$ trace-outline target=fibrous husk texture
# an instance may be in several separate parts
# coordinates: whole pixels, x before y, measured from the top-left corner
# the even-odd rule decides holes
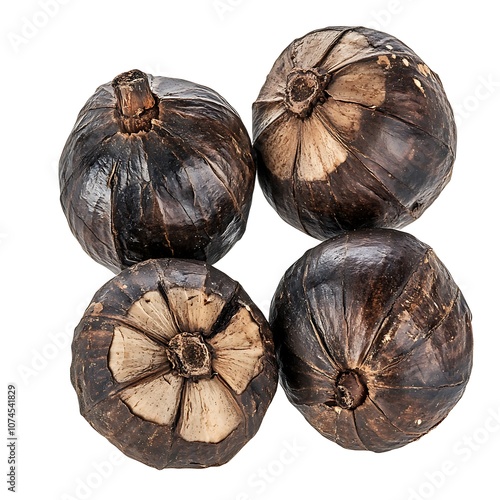
[[[238,114],[218,93],[206,87],[179,79],[151,76],[136,70],[118,76],[114,81],[99,87],[82,109],[61,155],[59,170],[62,207],[72,231],[85,251],[94,259],[115,272],[146,259],[170,257],[196,259],[213,263],[220,259],[245,233],[255,180],[255,167],[250,139]]]
[[[369,227],[401,228],[418,218],[438,196],[450,179],[456,151],[456,129],[452,111],[440,79],[413,50],[391,35],[362,27],[332,27],[312,32],[292,42],[277,59],[253,107],[253,139],[258,158],[259,180],[267,199],[285,221],[312,236],[322,240],[334,236],[338,231]]]
[[[97,292],[75,331],[71,377],[80,402],[81,413],[93,427],[129,456],[153,467],[205,467],[223,464],[233,457],[257,431],[276,390],[277,374],[272,338],[267,321],[239,285],[228,277],[207,264],[175,259],[148,260],[124,271]]]
[[[377,229],[344,233],[308,251],[284,275],[273,299],[270,316],[277,352],[281,383],[289,399],[321,434],[347,448],[381,452],[400,447],[421,437],[441,422],[462,396],[471,373],[473,345],[470,309],[449,272],[430,247],[408,234],[394,230]]]

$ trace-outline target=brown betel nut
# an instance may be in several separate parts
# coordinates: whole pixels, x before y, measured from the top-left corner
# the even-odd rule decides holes
[[[277,289],[271,306],[270,321],[275,341],[281,383],[290,401],[322,435],[346,448],[379,452],[395,449],[416,440],[438,425],[448,414],[464,393],[472,368],[473,342],[470,311],[464,298],[449,272],[430,247],[408,234],[394,230],[374,229],[346,232],[308,251],[286,272]]]
[[[95,260],[115,272],[146,259],[172,257],[202,260],[212,264],[223,257],[244,234],[251,204],[255,180],[255,166],[250,138],[237,112],[214,90],[188,81],[145,74],[137,69],[116,76],[113,81],[99,87],[81,110],[64,147],[59,164],[60,200],[71,230],[85,251]]]
[[[327,239],[341,230],[375,227],[402,228],[419,217],[437,197],[450,179],[456,151],[456,127],[452,111],[439,77],[406,45],[391,35],[363,27],[330,27],[314,31],[292,42],[276,60],[253,106],[253,139],[256,152],[259,181],[267,199],[282,218],[296,228],[320,240]]]
[[[180,467],[199,468],[220,465],[231,459],[256,433],[276,391],[278,376],[271,333],[266,319],[237,282],[204,262],[173,259],[148,260],[124,271],[104,285],[95,295],[76,329],[72,347],[71,380],[78,396],[81,413],[94,428],[128,456],[155,468]]]

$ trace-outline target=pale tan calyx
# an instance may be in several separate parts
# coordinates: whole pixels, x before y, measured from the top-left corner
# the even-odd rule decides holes
[[[162,296],[157,290],[146,292],[140,299],[133,303],[128,312],[127,316],[138,329],[147,332],[152,333],[160,339],[166,341],[171,338],[177,333],[177,329],[175,319]]]
[[[114,377],[117,382],[126,382],[137,378],[160,368],[166,364],[168,360],[164,349],[156,343],[137,331],[123,325],[115,326],[113,337],[108,356],[108,365]]]
[[[328,181],[329,176],[348,159],[350,142],[354,141],[358,135],[366,110],[377,110],[386,100],[386,71],[392,64],[386,55],[379,58],[355,62],[335,73],[325,74],[325,68],[295,69],[288,75],[284,104],[288,112],[285,116],[278,117],[280,127],[268,126],[268,132],[263,132],[267,146],[262,151],[264,161],[277,177],[284,179],[296,178],[303,182],[320,181]]]
[[[172,424],[175,418],[180,400],[183,381],[180,377],[176,376],[170,373],[161,376],[127,388],[121,392],[120,396],[121,400],[125,403],[134,414],[146,420],[162,425],[168,425]]]
[[[216,443],[224,439],[244,420],[236,397],[244,392],[251,380],[261,372],[264,347],[259,325],[245,305],[241,304],[234,314],[224,322],[226,326],[213,335],[211,331],[223,310],[226,302],[218,295],[195,289],[172,288],[163,293],[152,291],[146,293],[130,307],[124,324],[116,324],[108,356],[108,367],[117,383],[125,385],[117,394],[133,414],[145,420],[161,425],[175,426],[174,431],[187,441],[196,441]]]
[[[213,368],[237,394],[241,394],[246,388],[248,384],[262,369],[261,359],[264,353],[264,347],[261,339],[259,327],[246,308],[242,307],[233,317],[227,328],[208,341],[214,350],[214,356],[212,364]]]
[[[198,441],[210,443],[216,443],[221,441],[237,428],[243,419],[239,406],[230,392],[218,378],[203,379],[196,382],[190,381],[186,383],[181,406],[181,416],[178,429],[179,434],[187,441]]]

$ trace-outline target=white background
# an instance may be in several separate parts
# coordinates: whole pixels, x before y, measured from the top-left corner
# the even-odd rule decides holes
[[[166,1],[26,0],[1,2],[1,132],[0,223],[2,357],[0,394],[7,414],[7,383],[15,383],[18,391],[18,466],[17,499],[92,499],[178,498],[215,500],[331,498],[364,498],[391,500],[474,498],[480,489],[498,499],[497,478],[500,459],[500,395],[497,376],[500,341],[498,315],[498,189],[500,178],[497,149],[500,94],[497,15],[491,11],[492,3],[421,0],[332,1],[198,0]],[[95,291],[113,275],[90,259],[73,239],[59,204],[57,165],[59,155],[81,107],[97,86],[130,69],[190,80],[217,89],[237,110],[251,131],[251,107],[276,57],[295,38],[328,25],[366,25],[393,34],[414,49],[441,78],[458,120],[458,154],[452,180],[432,207],[406,230],[432,246],[458,282],[474,314],[475,356],[473,374],[463,398],[440,426],[414,444],[383,454],[347,451],[320,436],[287,401],[280,387],[258,434],[225,466],[203,470],[155,470],[123,456],[80,417],[76,397],[69,380],[71,333]],[[257,185],[247,233],[217,267],[239,281],[266,315],[273,292],[285,269],[317,242],[285,224],[265,201]],[[1,496],[7,491],[6,478],[8,448],[0,445]],[[6,415],[0,437],[6,442]]]

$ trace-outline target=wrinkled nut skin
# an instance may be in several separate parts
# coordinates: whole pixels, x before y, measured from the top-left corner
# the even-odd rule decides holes
[[[473,345],[470,311],[462,294],[445,267],[430,247],[408,234],[390,229],[368,229],[341,234],[308,251],[286,272],[277,289],[271,306],[270,321],[275,341],[281,383],[289,400],[322,435],[346,448],[382,452],[403,446],[419,438],[441,422],[462,396],[471,373]]]
[[[115,272],[149,258],[175,257],[202,260],[212,264],[221,259],[244,234],[250,208],[255,180],[255,166],[250,138],[238,114],[218,93],[204,86],[178,79],[147,75],[136,70],[118,76],[114,81],[99,87],[81,110],[64,147],[59,163],[60,195],[62,207],[72,232],[86,252],[95,260]],[[128,99],[119,100],[117,78],[136,73],[143,83],[134,90],[122,83],[123,93],[129,92]],[[137,118],[129,108],[138,107]],[[140,96],[134,101],[134,91]],[[146,98],[140,92],[148,92]]]
[[[373,227],[402,228],[419,217],[437,197],[450,179],[456,151],[456,129],[453,113],[439,77],[407,46],[391,35],[362,27],[331,27],[312,32],[292,42],[277,59],[253,106],[253,139],[257,157],[258,177],[266,198],[283,219],[296,228],[320,240],[334,236],[338,231]]]
[[[272,335],[267,321],[238,283],[206,263],[175,259],[157,259],[143,262],[124,270],[100,289],[95,295],[76,329],[72,346],[71,380],[77,394],[81,413],[92,426],[129,457],[155,468],[203,468],[225,464],[255,435],[277,388],[278,378]],[[176,356],[177,362],[190,353],[179,346],[195,343],[197,354],[204,358],[209,351],[212,369],[192,377],[176,370],[170,361]],[[201,385],[216,389],[219,398],[214,406],[198,420],[199,401],[211,405],[202,392],[196,392]],[[148,392],[138,392],[138,398],[132,399],[135,389],[156,380],[162,383],[161,388]],[[250,359],[243,380],[230,377],[234,368]],[[242,340],[232,340],[246,328],[247,334]],[[221,401],[230,409],[225,413],[220,409]],[[199,349],[200,342],[206,342],[207,349]],[[235,318],[245,319],[246,323],[234,322]],[[147,309],[152,303],[156,309]],[[169,379],[163,384],[162,376]],[[149,313],[143,316],[144,307]],[[190,401],[190,394],[197,397]]]

